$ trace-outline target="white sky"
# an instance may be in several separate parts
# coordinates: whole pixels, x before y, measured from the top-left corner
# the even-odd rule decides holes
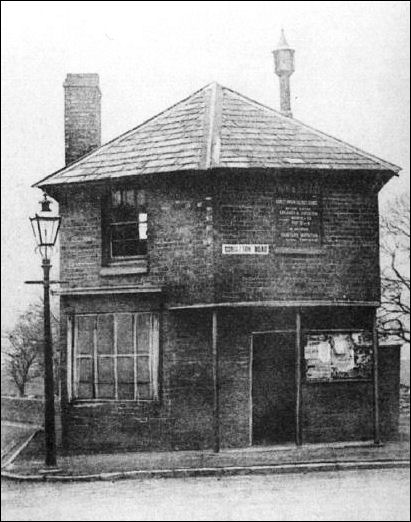
[[[10,326],[18,313],[39,294],[39,288],[24,285],[24,280],[41,278],[40,260],[33,252],[34,245],[28,219],[37,210],[40,191],[29,188],[32,183],[64,165],[63,112],[63,83],[66,73],[99,72],[102,92],[102,122],[103,142],[133,127],[212,81],[217,81],[263,103],[279,108],[278,82],[273,72],[272,50],[278,40],[281,27],[285,28],[288,41],[296,51],[296,71],[291,79],[293,113],[300,120],[403,167],[400,178],[389,183],[382,193],[383,200],[407,188],[409,180],[409,2],[36,2],[2,1],[2,214],[2,327]]]

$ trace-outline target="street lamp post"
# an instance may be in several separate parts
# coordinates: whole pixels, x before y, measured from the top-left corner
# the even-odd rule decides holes
[[[43,281],[33,281],[28,283],[38,283],[43,285],[44,295],[44,379],[45,401],[45,417],[44,421],[46,458],[45,461],[47,467],[56,467],[56,447],[55,424],[54,391],[53,354],[50,313],[50,268],[51,270],[50,256],[53,248],[56,242],[61,220],[59,216],[51,215],[50,203],[45,193],[44,198],[41,202],[41,212],[30,219],[37,246],[42,258]]]

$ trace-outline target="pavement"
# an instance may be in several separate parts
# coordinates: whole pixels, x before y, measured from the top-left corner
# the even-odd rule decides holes
[[[402,417],[401,429],[397,439],[377,446],[372,441],[323,444],[306,444],[297,448],[294,444],[279,446],[256,446],[238,449],[222,449],[218,454],[210,450],[192,451],[152,452],[124,452],[105,454],[66,455],[58,453],[58,470],[44,469],[44,432],[37,426],[2,421],[2,477],[22,481],[71,481],[116,480],[128,478],[157,478],[201,476],[218,476],[260,474],[347,470],[354,469],[376,469],[409,467],[410,458],[409,415]]]
[[[41,427],[30,424],[18,422],[11,422],[1,420],[1,465],[2,469],[12,462],[30,442],[39,431],[41,431]]]
[[[300,447],[292,446],[256,447],[240,449],[226,449],[216,453],[209,451],[149,452],[134,452],[110,454],[72,455],[58,456],[58,471],[44,472],[44,460],[36,453],[31,452],[29,444],[15,460],[2,469],[2,477],[11,479],[36,481],[113,480],[128,478],[154,478],[201,476],[214,476],[281,473],[357,469],[409,467],[409,445],[405,442],[398,441],[376,447],[372,442],[360,443],[311,444]],[[43,433],[38,433],[37,438],[43,439]],[[37,444],[34,437],[30,444]]]
[[[119,520],[141,521],[218,520],[228,521],[237,520],[269,520],[288,521],[309,520],[344,521],[371,520],[404,521],[409,519],[409,471],[404,469],[380,469],[298,474],[255,476],[177,478],[173,480],[105,481],[81,483],[29,482],[2,481],[2,521],[12,521]]]

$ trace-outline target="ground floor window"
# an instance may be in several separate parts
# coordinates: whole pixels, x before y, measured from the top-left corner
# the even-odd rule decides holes
[[[88,314],[77,315],[72,318],[72,396],[76,399],[93,400],[97,399],[116,400],[152,400],[158,397],[159,322],[157,313],[136,313]]]

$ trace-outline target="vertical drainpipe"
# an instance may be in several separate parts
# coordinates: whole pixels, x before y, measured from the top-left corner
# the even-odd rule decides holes
[[[296,393],[295,416],[296,435],[295,438],[297,447],[302,444],[302,435],[301,412],[302,393],[301,382],[301,372],[302,350],[301,317],[301,310],[297,308],[296,315],[296,360],[295,373]]]
[[[380,426],[379,403],[379,391],[378,368],[378,333],[377,326],[376,309],[373,312],[372,338],[373,346],[373,392],[373,404],[374,442],[377,446],[381,443],[380,434]]]
[[[213,451],[217,453],[220,451],[220,426],[219,397],[219,361],[218,340],[217,333],[218,329],[217,318],[217,311],[215,308],[212,312],[212,359],[213,381]]]

